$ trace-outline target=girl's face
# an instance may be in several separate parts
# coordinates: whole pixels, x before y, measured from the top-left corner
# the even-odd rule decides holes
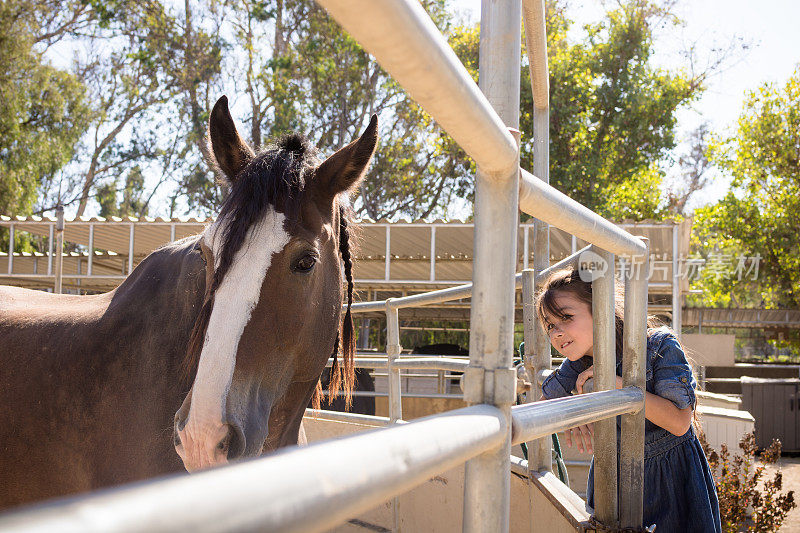
[[[563,318],[546,314],[547,323],[545,325],[552,346],[561,354],[572,361],[576,361],[587,355],[592,356],[593,333],[591,309],[588,304],[578,299],[570,293],[564,291],[555,293],[554,302],[563,314]]]

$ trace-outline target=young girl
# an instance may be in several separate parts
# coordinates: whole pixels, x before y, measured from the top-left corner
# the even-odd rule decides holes
[[[656,524],[658,533],[681,532],[721,532],[718,501],[714,481],[703,451],[692,427],[696,382],[681,346],[671,330],[663,328],[648,328],[646,364],[644,485],[644,525]],[[581,280],[578,270],[565,270],[553,273],[537,297],[537,311],[546,329],[553,347],[566,358],[561,366],[543,382],[543,395],[547,399],[569,396],[573,390],[580,394],[587,379],[593,375],[592,289],[591,283]],[[621,363],[623,319],[622,299],[618,297],[615,308],[617,368],[617,387],[622,388]],[[579,448],[592,452],[591,427],[583,426],[566,432],[568,444],[575,438]],[[594,508],[593,463],[589,475],[587,491],[588,504]]]

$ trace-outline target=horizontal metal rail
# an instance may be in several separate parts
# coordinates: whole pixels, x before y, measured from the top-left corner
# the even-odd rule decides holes
[[[313,419],[331,421],[352,423],[378,427],[383,427],[390,424],[390,419],[387,417],[346,412],[307,408],[305,411],[305,416]],[[399,420],[395,422],[404,424],[409,422]]]
[[[395,368],[407,370],[440,370],[458,372],[464,372],[469,365],[469,360],[452,359],[441,357],[427,357],[411,358],[399,357],[392,362]],[[358,357],[354,359],[354,368],[366,368],[381,369],[388,368],[388,360],[384,358],[372,358]],[[328,359],[327,367],[332,365],[332,359]]]
[[[624,414],[637,412],[644,407],[644,393],[634,386],[622,389],[598,392],[520,405],[512,407],[512,445],[540,438],[570,428]]]
[[[402,297],[388,299],[389,305],[395,308],[401,308],[416,307],[451,301],[470,297],[472,295],[473,283],[468,283],[459,286]],[[536,280],[543,280],[554,272],[575,264],[582,253],[592,248],[587,246],[555,264],[544,270],[537,276]],[[387,300],[366,302],[353,303],[350,310],[354,313],[386,311]],[[517,289],[522,287],[522,274],[518,273],[515,278]]]
[[[629,257],[645,256],[647,249],[641,240],[544,182],[526,170],[520,168],[519,193],[519,207],[522,211],[548,223],[614,254]]]
[[[498,178],[506,179],[518,163],[516,141],[419,2],[415,0],[318,0],[319,4],[367,50],[378,60],[381,65],[453,138],[476,162],[482,170]]]
[[[436,399],[456,399],[463,400],[463,394],[459,393],[403,393],[401,398],[413,398]],[[354,397],[363,397],[386,398],[390,398],[389,392],[363,391],[352,391],[351,394]],[[323,396],[329,396],[329,392],[327,389],[322,391]],[[345,393],[341,391],[339,391],[336,396],[344,397]],[[402,377],[406,377],[404,374]]]
[[[378,430],[307,446],[279,451],[270,456],[198,473],[142,483],[8,514],[0,518],[0,531],[24,532],[97,533],[144,531],[188,531],[221,532],[253,530],[314,532],[325,531],[406,491],[441,473],[501,444],[509,429],[501,411],[490,405],[477,405]]]

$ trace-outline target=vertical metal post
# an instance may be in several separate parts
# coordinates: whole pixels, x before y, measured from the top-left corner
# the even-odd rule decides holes
[[[577,250],[577,239],[575,235],[572,235],[571,238],[571,253],[573,253],[574,254]]]
[[[132,274],[133,266],[134,244],[134,227],[135,229],[134,223],[130,223],[129,235],[128,266],[128,275]]]
[[[470,347],[470,364],[465,375],[465,400],[470,403],[487,403],[495,405],[504,412],[510,426],[510,408],[515,399],[516,376],[512,365],[514,322],[516,251],[519,222],[518,199],[519,170],[517,160],[514,167],[495,175],[488,174],[479,167],[476,180],[474,237],[473,292],[471,303]],[[521,0],[482,0],[479,72],[479,86],[504,123],[518,135],[521,38],[520,34]],[[510,494],[510,430],[502,445],[471,460],[466,463],[463,526],[464,532],[506,532],[509,528]]]
[[[390,423],[394,423],[402,419],[402,404],[400,370],[394,366],[394,361],[400,354],[402,350],[399,337],[399,322],[398,309],[393,304],[393,298],[386,299],[387,335],[388,399]],[[393,532],[398,532],[400,528],[399,519],[400,512],[399,507],[399,498],[395,497],[392,502],[393,516]]]
[[[170,226],[170,242],[174,242],[176,239],[176,227],[175,223],[171,223]]]
[[[435,272],[436,248],[436,225],[431,225],[430,258],[430,281],[435,281],[436,276]]]
[[[391,249],[391,226],[387,223],[385,234],[385,277],[385,281],[390,281],[390,271]]]
[[[592,294],[593,336],[593,356],[595,391],[612,390],[616,388],[616,371],[615,326],[614,255],[594,246],[592,250],[602,258],[601,269],[593,272]],[[595,511],[598,519],[604,524],[615,528],[618,520],[617,495],[617,441],[616,418],[609,418],[594,423],[594,489]]]
[[[544,0],[526,0],[523,4],[523,15],[533,101],[533,135],[534,139],[533,174],[544,182],[549,184],[549,84]],[[540,287],[532,283],[529,296],[525,298],[525,305],[531,305],[530,318],[525,318],[526,329],[530,325],[530,333],[526,332],[526,356],[531,355],[535,359],[532,386],[535,391],[533,401],[537,400],[541,395],[541,389],[538,384],[537,373],[551,366],[549,339],[541,326],[533,308],[533,299]],[[536,218],[533,225],[534,231],[533,270],[537,275],[550,266],[549,235],[549,225]],[[551,453],[549,439],[542,439],[529,445],[529,470],[551,470]],[[530,275],[531,282],[535,281],[535,275]]]
[[[529,246],[529,233],[530,225],[526,224],[523,231],[523,270],[527,270],[529,267],[529,253],[530,255]]]
[[[388,387],[389,401],[389,416],[391,423],[402,419],[401,387],[400,370],[394,366],[394,360],[400,355],[402,348],[400,344],[399,333],[399,326],[398,309],[393,306],[393,299],[389,297],[386,301],[387,334]]]
[[[546,352],[536,350],[536,330],[541,329],[535,309],[535,270],[525,269],[522,274],[523,321],[525,349],[524,360],[531,382],[531,388],[528,401],[533,402],[538,400],[542,395],[542,389],[537,377],[541,371],[549,368],[551,364],[549,345]],[[552,453],[549,438],[542,438],[527,443],[528,457],[528,468],[530,472],[543,471],[550,471],[552,467]]]
[[[53,241],[54,235],[54,226],[51,222],[48,226],[49,230],[48,243],[48,260],[47,275],[50,276],[52,275],[53,263],[53,253],[54,245]]]
[[[649,261],[649,241],[645,238],[641,238],[647,248],[643,258],[629,258],[629,275],[625,277],[623,352],[623,387],[635,386],[645,391],[647,318],[647,305]],[[644,455],[645,414],[644,404],[639,412],[621,416],[620,471],[620,524],[622,528],[637,528],[643,525]]]
[[[93,269],[94,243],[94,223],[89,223],[89,234],[88,251],[87,272],[87,276],[91,276]]]
[[[62,293],[63,256],[64,230],[65,226],[63,206],[59,205],[56,211],[57,215],[56,228],[56,245],[55,249],[56,253],[54,293],[58,294]]]
[[[672,327],[679,341],[681,337],[682,321],[682,311],[680,291],[680,266],[678,253],[678,244],[679,238],[678,225],[673,225],[672,242]]]
[[[9,225],[9,237],[8,260],[7,267],[9,276],[13,273],[13,260],[14,246],[15,236],[14,225],[13,223]]]

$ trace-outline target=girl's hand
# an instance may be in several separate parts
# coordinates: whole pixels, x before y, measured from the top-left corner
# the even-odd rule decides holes
[[[578,375],[576,382],[576,389],[579,394],[583,394],[583,387],[585,383],[588,379],[593,377],[593,365]]]
[[[592,365],[580,374],[578,376],[576,380],[576,389],[579,394],[583,394],[583,387],[585,383],[589,378],[593,378],[593,365]],[[619,376],[615,376],[616,380],[615,385],[617,389],[621,389],[623,386],[622,378]]]
[[[593,424],[588,424],[565,430],[564,434],[567,446],[572,447],[572,442],[574,438],[577,447],[580,452],[587,452],[593,455],[593,447],[592,443],[593,433]]]

